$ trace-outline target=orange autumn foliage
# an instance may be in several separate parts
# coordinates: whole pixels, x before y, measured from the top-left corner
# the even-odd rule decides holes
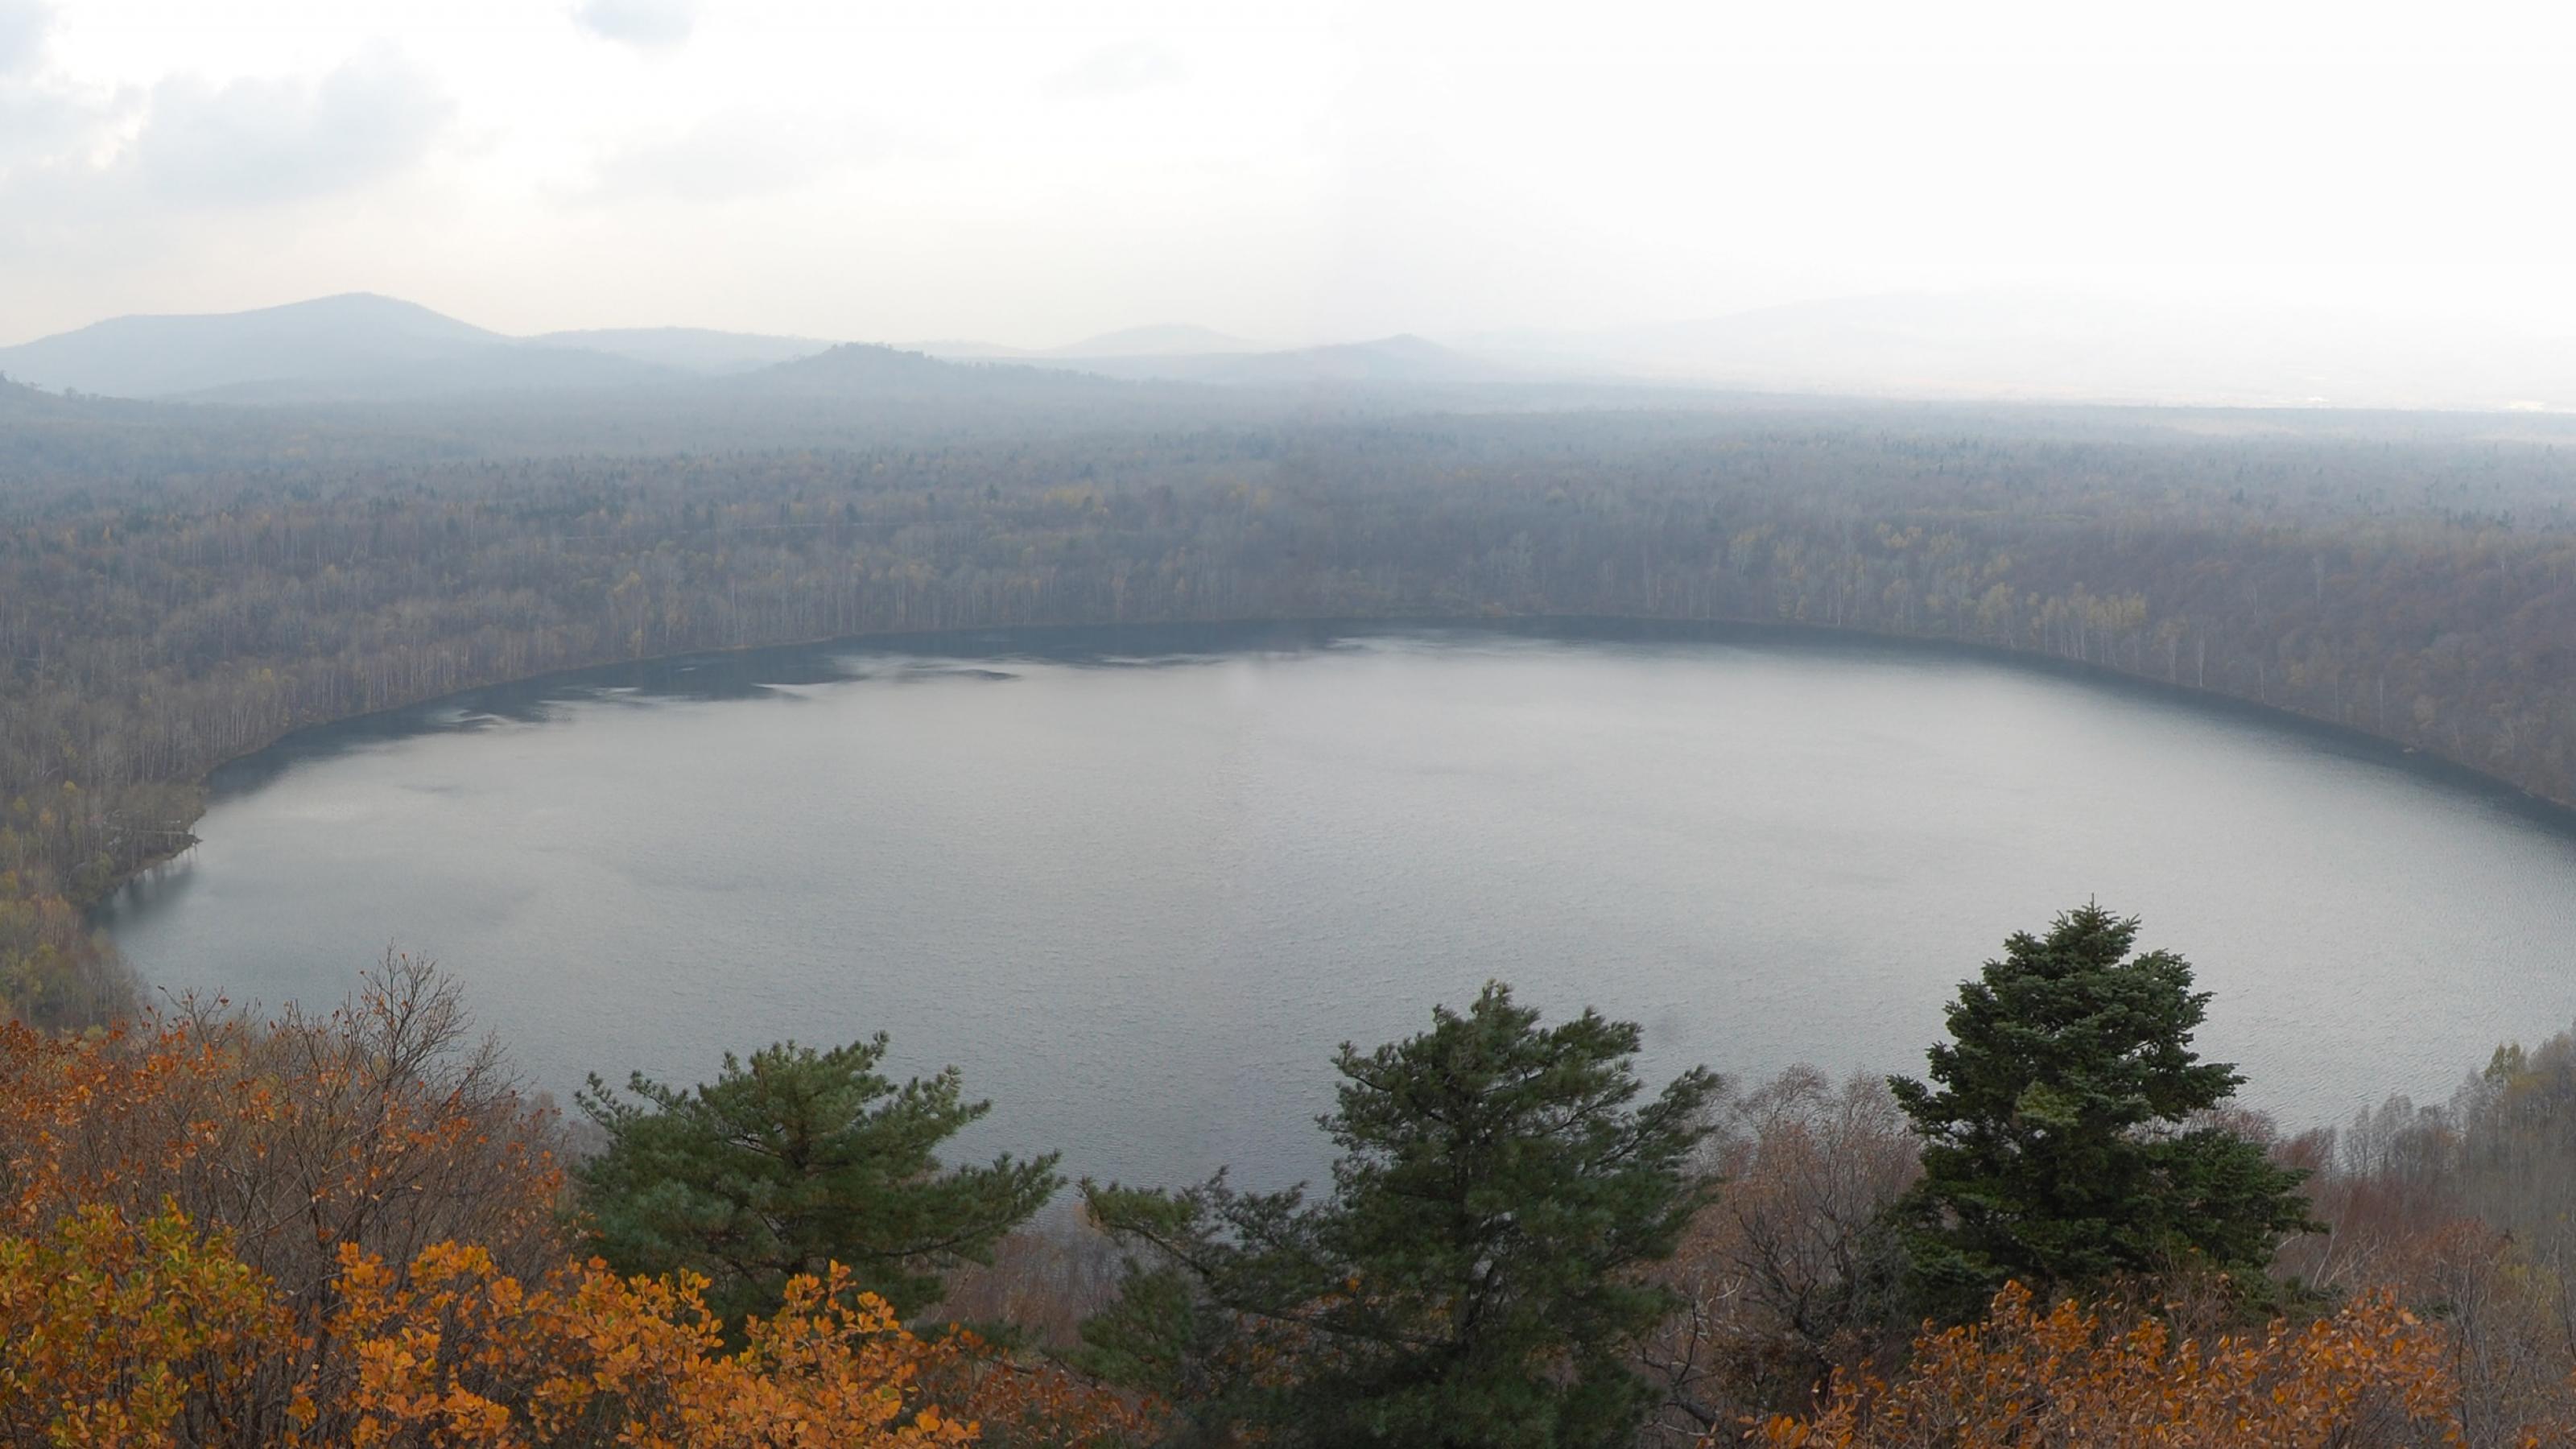
[[[622,1280],[597,1264],[571,1265],[533,1291],[499,1271],[481,1249],[440,1244],[401,1269],[349,1248],[320,1354],[265,1281],[174,1210],[134,1228],[108,1208],[90,1207],[64,1220],[46,1240],[0,1239],[0,1437],[11,1443],[115,1444],[442,1445],[488,1449],[603,1442],[637,1446],[772,1446],[776,1449],[916,1449],[973,1442],[976,1428],[923,1399],[923,1370],[943,1366],[948,1354],[904,1331],[878,1299],[849,1292],[846,1278],[796,1280],[780,1313],[747,1325],[742,1348],[729,1350],[694,1281]],[[282,1356],[298,1362],[281,1425],[246,1430],[240,1391],[257,1380],[243,1370]]]
[[[2383,1294],[2371,1294],[2300,1329],[2276,1322],[2267,1332],[2197,1342],[2148,1315],[2121,1326],[2070,1301],[2044,1313],[2017,1283],[1998,1295],[1985,1322],[1920,1336],[1908,1367],[1892,1381],[1838,1382],[1812,1417],[1776,1417],[1753,1428],[1748,1440],[1775,1449],[2075,1449],[2114,1444],[2150,1449],[2345,1449],[2349,1446],[2447,1445],[2460,1442],[2453,1410],[2457,1394],[2441,1335]]]
[[[109,1203],[139,1222],[171,1200],[197,1221],[231,1228],[239,1254],[294,1296],[336,1274],[338,1245],[349,1241],[398,1259],[445,1238],[481,1241],[525,1269],[561,1255],[555,1227],[563,1177],[552,1152],[553,1116],[522,1098],[489,1041],[474,1042],[457,991],[426,962],[390,956],[356,999],[325,1015],[291,1010],[264,1023],[184,1004],[175,1015],[147,1017],[95,1040],[63,1038],[0,1022],[0,1232],[37,1227],[80,1203]]]
[[[533,1291],[499,1272],[481,1250],[442,1244],[400,1272],[354,1251],[347,1252],[343,1306],[333,1324],[357,1363],[356,1381],[336,1397],[355,1446],[445,1445],[499,1448],[602,1441],[653,1449],[681,1446],[776,1446],[780,1449],[893,1449],[972,1442],[975,1429],[918,1398],[925,1346],[896,1323],[880,1299],[851,1293],[845,1272],[793,1280],[779,1313],[747,1324],[741,1349],[729,1350],[696,1280],[620,1279],[595,1263],[570,1269]]]
[[[233,1257],[221,1235],[206,1235],[174,1209],[135,1225],[111,1208],[92,1204],[62,1219],[42,1236],[0,1238],[0,1442],[15,1444],[147,1445],[177,1442],[173,1432],[191,1402],[203,1400],[242,1351],[284,1335],[284,1317],[262,1278]]]
[[[893,1449],[897,1446],[1102,1444],[1151,1438],[1152,1411],[1043,1363],[1024,1363],[966,1333],[917,1337],[842,1274],[796,1280],[776,1314],[734,1326],[716,1319],[693,1279],[624,1279],[565,1250],[550,1115],[522,1101],[489,1052],[466,1044],[453,991],[416,963],[396,960],[341,1012],[258,1023],[192,1012],[83,1041],[0,1023],[0,1443],[111,1446],[701,1446],[705,1449]]]

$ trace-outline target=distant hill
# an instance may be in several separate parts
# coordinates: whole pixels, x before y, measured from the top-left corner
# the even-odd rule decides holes
[[[596,350],[532,345],[394,298],[356,293],[237,313],[120,317],[0,351],[0,373],[38,386],[120,397],[262,402],[381,399],[492,390],[621,386],[671,375],[667,369]]]
[[[239,313],[119,317],[0,351],[0,375],[45,388],[119,397],[258,404],[403,400],[475,393],[627,388],[699,376],[744,373],[820,352],[831,344],[817,340],[686,328],[606,329],[513,338],[398,299],[358,292]]]
[[[1159,324],[1111,331],[1052,348],[1031,349],[966,339],[932,340],[905,345],[907,349],[945,360],[995,360],[1057,362],[1090,359],[1257,353],[1263,350],[1262,344],[1192,324]]]
[[[1439,387],[1514,382],[1531,375],[1507,365],[1499,365],[1416,336],[1400,335],[1366,341],[1277,351],[1107,354],[1094,356],[1029,359],[1033,365],[1065,368],[1125,379],[1148,379],[1234,386],[1305,387],[1319,386]]]
[[[16,420],[59,415],[66,404],[65,400],[0,375],[0,420]]]
[[[810,338],[731,332],[697,328],[665,327],[563,331],[535,335],[525,340],[533,347],[563,348],[600,353],[682,372],[715,375],[750,371],[819,354],[834,344]]]
[[[738,393],[791,397],[888,396],[941,397],[1078,393],[1107,387],[1105,380],[1047,368],[1017,364],[940,360],[919,352],[872,344],[842,344],[812,356],[745,373],[725,381]]]
[[[358,293],[229,314],[120,317],[0,351],[0,375],[51,390],[124,398],[258,405],[371,404],[504,394],[688,389],[712,380],[728,384],[717,396],[829,397],[855,395],[1066,397],[1075,377],[1274,389],[1452,387],[1524,380],[1530,375],[1412,336],[1276,351],[1196,325],[1168,324],[1119,330],[1037,353],[966,342],[924,344],[919,350],[692,328],[597,329],[516,337],[485,329],[399,299]]]
[[[0,351],[0,373],[44,387],[126,397],[169,396],[223,387],[414,366],[500,345],[507,339],[413,304],[370,294],[350,294],[232,314],[119,317]]]
[[[509,343],[416,362],[368,367],[355,365],[335,372],[269,378],[170,394],[165,401],[251,405],[408,401],[491,394],[615,391],[672,384],[682,377],[670,369],[597,352],[539,347]]]

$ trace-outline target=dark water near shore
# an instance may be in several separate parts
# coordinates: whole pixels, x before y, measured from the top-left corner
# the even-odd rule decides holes
[[[197,851],[114,901],[105,920],[149,983],[264,1003],[336,1001],[388,943],[446,962],[532,1081],[565,1096],[588,1070],[701,1079],[726,1049],[890,1031],[902,1071],[955,1063],[996,1108],[973,1147],[1064,1148],[1070,1171],[1169,1183],[1230,1163],[1263,1186],[1317,1171],[1333,1046],[1402,1036],[1497,976],[1554,1012],[1589,1004],[1645,1024],[1651,1070],[1916,1069],[1951,991],[2003,938],[2089,896],[2147,919],[2147,941],[2189,955],[2215,997],[2201,1045],[2251,1077],[2245,1096],[2297,1126],[2340,1119],[2392,1091],[2441,1097],[2505,1038],[2536,1040],[2576,1020],[2576,836],[2493,797],[2288,726],[1994,663],[1841,643],[1651,641],[1397,629],[1052,633],[789,650],[593,672],[314,731],[220,773]]]

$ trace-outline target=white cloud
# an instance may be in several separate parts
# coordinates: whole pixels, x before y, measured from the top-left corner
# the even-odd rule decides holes
[[[693,31],[697,17],[697,0],[584,0],[573,13],[576,24],[602,38],[643,48],[668,47],[684,42]]]
[[[202,266],[220,252],[273,257],[318,234],[322,216],[293,205],[346,194],[409,170],[433,144],[454,108],[426,73],[381,48],[306,79],[245,78],[217,84],[195,76],[168,76],[149,86],[88,84],[52,69],[27,81],[0,80],[0,309],[58,323],[90,320],[105,308],[45,307],[77,285],[120,287],[177,274],[174,257]]]
[[[1187,72],[1175,56],[1163,47],[1148,41],[1134,41],[1103,47],[1071,66],[1050,75],[1043,84],[1048,96],[1057,99],[1125,95],[1184,80]]]
[[[154,88],[148,117],[127,159],[141,185],[157,195],[186,203],[228,206],[290,201],[342,192],[407,168],[422,156],[453,115],[453,104],[431,76],[389,51],[377,50],[343,64],[317,81],[242,79],[218,86],[188,76],[165,80]]]
[[[140,98],[129,96],[122,107],[115,96],[0,80],[0,195],[5,195],[11,179],[23,169],[79,160],[80,153],[99,144],[121,110],[128,108]]]
[[[1822,295],[2034,285],[2148,298],[2252,296],[2576,326],[2576,272],[2563,261],[2576,200],[2543,183],[2576,119],[2576,10],[2461,0],[2433,21],[2406,6],[2177,0],[2152,21],[2043,0],[1677,5],[1668,0],[1307,0],[911,0],[694,0],[53,0],[0,0],[0,328],[66,327],[116,310],[213,310],[355,287],[413,296],[515,330],[653,320],[845,336],[976,336],[1033,344],[1159,318],[1278,338],[1634,324]],[[332,87],[321,79],[389,32],[408,58]]]

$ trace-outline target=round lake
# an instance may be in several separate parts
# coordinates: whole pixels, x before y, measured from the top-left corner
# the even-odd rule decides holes
[[[1918,1072],[1948,996],[2003,940],[2089,898],[2145,918],[2144,942],[2186,954],[2214,997],[2200,1046],[2248,1075],[2244,1098],[2296,1127],[2339,1120],[2393,1092],[2440,1098],[2506,1038],[2537,1041],[2576,1019],[2576,837],[2497,798],[2284,723],[1992,662],[1835,642],[1672,641],[1397,628],[1046,633],[786,650],[659,663],[498,689],[303,735],[219,773],[199,848],[111,902],[102,919],[149,984],[269,1006],[336,1002],[389,945],[444,962],[532,1083],[565,1096],[589,1072],[700,1081],[728,1050],[890,1033],[899,1072],[954,1065],[995,1108],[968,1150],[1063,1148],[1068,1172],[1176,1184],[1228,1163],[1259,1187],[1317,1174],[1336,1045],[1404,1036],[1497,977],[1552,1014],[1588,1005],[1643,1024],[1653,1080],[1695,1061],[1742,1078],[1791,1064]]]

